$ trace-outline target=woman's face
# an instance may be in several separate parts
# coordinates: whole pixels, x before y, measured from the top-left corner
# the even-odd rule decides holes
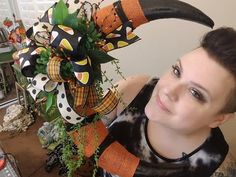
[[[224,106],[230,92],[233,88],[234,78],[228,71],[208,56],[207,52],[202,48],[198,48],[179,59],[172,69],[162,76],[154,89],[152,96],[145,109],[145,113],[150,120],[163,125],[173,130],[189,134],[199,130],[218,126],[218,122],[224,117],[219,112]]]

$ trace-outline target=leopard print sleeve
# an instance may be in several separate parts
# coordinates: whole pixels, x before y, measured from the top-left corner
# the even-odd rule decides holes
[[[236,177],[236,161],[230,152],[229,152],[226,157],[224,161],[221,165],[214,173],[211,177]]]

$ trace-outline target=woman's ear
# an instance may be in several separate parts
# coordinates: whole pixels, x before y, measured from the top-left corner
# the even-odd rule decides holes
[[[211,128],[215,128],[223,124],[229,120],[235,117],[235,114],[233,113],[223,113],[225,114],[221,114],[216,117],[216,121],[215,119],[209,126]]]

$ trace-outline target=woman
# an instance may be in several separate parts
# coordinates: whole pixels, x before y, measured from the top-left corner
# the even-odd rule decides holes
[[[208,176],[236,176],[236,167],[235,162],[229,160],[228,153],[228,145],[218,127],[225,122],[233,117],[236,109],[236,31],[231,28],[219,28],[208,33],[202,40],[200,47],[188,53],[179,59],[177,61],[168,72],[158,79],[145,76],[134,76],[120,82],[118,88],[122,96],[122,101],[113,112],[107,116],[105,122],[113,121],[109,126],[110,134],[130,152],[152,166],[154,164],[185,164],[184,170],[161,170],[159,176],[203,177]],[[154,172],[150,169],[144,170],[137,171],[135,176],[144,176],[151,177]],[[105,172],[102,176],[116,176]]]

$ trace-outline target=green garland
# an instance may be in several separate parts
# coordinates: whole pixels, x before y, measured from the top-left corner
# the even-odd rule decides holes
[[[67,176],[69,177],[73,177],[73,176],[75,172],[85,161],[83,142],[85,142],[85,133],[84,131],[80,131],[80,136],[78,136],[78,141],[81,142],[79,147],[77,147],[77,151],[75,154],[72,147],[73,147],[73,142],[69,136],[68,135],[66,129],[64,125],[63,119],[60,116],[56,121],[55,126],[56,124],[59,135],[60,139],[60,143],[63,145],[62,152],[62,159],[66,166],[68,171],[67,172]],[[99,141],[95,141],[95,142],[94,146],[97,147],[93,156],[94,160],[93,172],[92,176],[95,177],[97,172],[98,167],[99,149],[98,145],[95,143]],[[80,124],[76,124],[78,125],[73,125],[75,126],[71,129],[78,130],[80,129],[82,125]],[[95,115],[95,120],[93,121],[97,121],[99,118],[100,120],[100,115]],[[95,140],[99,139],[98,138],[98,137],[95,131]],[[96,125],[92,123],[93,127],[94,126]]]

